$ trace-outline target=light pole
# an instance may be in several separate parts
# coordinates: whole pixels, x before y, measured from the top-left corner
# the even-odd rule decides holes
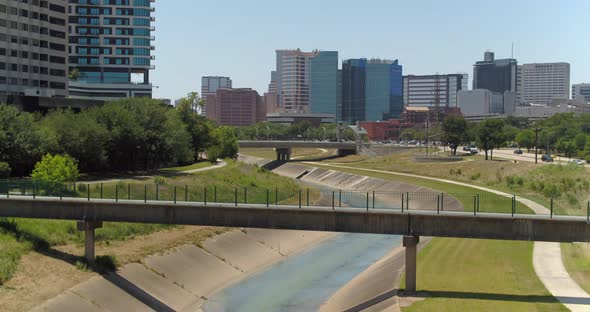
[[[326,130],[325,126],[322,126],[323,134],[323,141],[326,141]]]
[[[535,164],[539,163],[538,162],[538,133],[540,130],[540,128],[535,128]]]
[[[270,140],[270,128],[267,124],[266,126],[267,132],[267,141]]]

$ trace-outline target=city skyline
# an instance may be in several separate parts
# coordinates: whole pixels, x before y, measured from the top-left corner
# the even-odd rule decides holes
[[[320,3],[305,1],[295,4],[278,4],[271,1],[259,1],[255,7],[236,1],[230,1],[218,15],[212,3],[196,3],[186,0],[179,0],[174,6],[160,4],[156,13],[157,68],[152,74],[155,97],[174,99],[199,90],[201,76],[215,75],[232,77],[237,87],[250,87],[262,94],[267,91],[270,71],[274,68],[276,49],[289,49],[339,51],[339,63],[346,59],[362,57],[370,58],[399,59],[404,66],[404,75],[472,73],[473,65],[486,50],[494,51],[497,58],[511,58],[511,45],[514,43],[514,57],[520,63],[567,62],[571,64],[571,84],[589,81],[590,63],[585,60],[590,44],[582,40],[587,23],[584,19],[584,8],[590,8],[590,4],[582,1],[574,1],[565,6],[556,6],[551,1],[502,1],[481,13],[481,1],[453,1],[444,5],[433,1],[419,1],[415,3],[390,3],[383,1],[373,1],[362,10],[342,2],[327,1]],[[191,7],[209,13],[196,19],[190,17]],[[433,19],[438,16],[446,17],[434,28]],[[180,48],[173,43],[180,41],[188,42]],[[199,39],[186,41],[187,36],[194,36]],[[427,6],[433,9],[427,11],[422,10]],[[187,10],[177,10],[180,5]]]

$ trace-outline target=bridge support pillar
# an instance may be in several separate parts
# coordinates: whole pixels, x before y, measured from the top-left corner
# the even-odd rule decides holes
[[[88,263],[94,263],[95,255],[95,246],[94,242],[95,238],[95,229],[102,227],[102,221],[78,221],[77,225],[78,231],[85,231],[85,253],[84,255]]]
[[[405,273],[406,271],[405,280],[405,291],[409,293],[416,293],[416,281],[417,259],[417,246],[419,242],[419,236],[403,236],[403,245],[405,248],[405,258],[406,264]]]
[[[277,161],[290,161],[292,150],[291,148],[276,148],[277,157]]]

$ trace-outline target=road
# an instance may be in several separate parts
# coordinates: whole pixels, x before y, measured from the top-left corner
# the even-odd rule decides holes
[[[519,155],[513,153],[515,149],[502,149],[500,150],[494,150],[494,157],[497,157],[505,159],[520,161],[531,162],[535,162],[535,153],[528,153],[523,149],[523,154]],[[555,156],[553,157],[554,161],[553,164],[562,164],[569,163],[571,160],[568,158]],[[541,161],[542,152],[539,152],[538,157],[538,163],[543,164],[552,164]],[[587,167],[590,165],[586,164],[585,166]]]

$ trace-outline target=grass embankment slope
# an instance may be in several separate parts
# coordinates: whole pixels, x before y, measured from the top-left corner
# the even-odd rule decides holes
[[[403,311],[455,311],[459,310],[472,311],[567,311],[546,289],[536,275],[532,265],[533,242],[523,242],[464,239],[434,238],[420,253],[418,259],[418,290],[425,292],[430,296],[427,300],[415,303]],[[487,196],[484,192],[470,188],[429,180],[367,171],[360,169],[348,169],[320,166],[328,169],[339,170],[383,179],[399,181],[431,188],[451,194],[463,194],[457,197],[463,204],[466,210],[472,209],[473,203],[470,196],[477,193]],[[500,197],[490,195],[489,199],[481,202],[480,211],[510,211],[510,204]],[[374,159],[355,164],[356,167],[386,170],[395,170],[384,164],[373,167],[373,163],[380,163],[379,159]],[[422,171],[414,172],[406,165],[404,172],[422,174]],[[519,213],[525,212],[529,209],[519,205],[518,209]],[[390,158],[387,162],[394,162]]]
[[[189,191],[192,199],[198,199],[202,194],[202,185],[220,185],[220,193],[223,188],[264,187],[274,188],[295,189],[299,187],[293,180],[276,175],[266,170],[228,160],[228,166],[219,169],[191,174],[180,174],[167,177],[156,176],[138,183],[134,179],[102,184],[104,198],[114,198],[116,185],[119,185],[119,198],[127,198],[127,187],[132,190],[129,197],[133,199],[144,199],[144,184],[150,184],[150,200],[153,196],[154,184],[158,184],[161,199],[171,199],[173,185],[190,185]],[[77,230],[76,222],[59,220],[13,219],[0,219],[0,286],[12,277],[18,266],[19,260],[23,255],[33,250],[39,251],[43,253],[50,249],[71,250],[79,250],[83,243],[83,233]],[[158,231],[180,229],[181,227],[164,225],[148,224],[115,223],[105,222],[102,228],[96,230],[97,249],[109,252],[108,245],[115,245],[112,241],[123,241],[150,234]],[[209,228],[204,228],[205,235],[195,234],[192,242],[197,243],[214,234]],[[267,196],[261,192],[250,192],[248,202],[261,201]],[[284,192],[279,197],[279,201],[285,203],[289,201],[292,194]],[[92,197],[98,197],[98,191],[99,185],[90,185]],[[86,196],[87,189],[85,185],[72,195]],[[131,255],[126,255],[121,262],[137,260],[137,256]],[[156,252],[153,246],[146,252]],[[207,195],[212,200],[213,194]],[[230,196],[233,201],[233,191]],[[223,199],[222,193],[218,198]]]

